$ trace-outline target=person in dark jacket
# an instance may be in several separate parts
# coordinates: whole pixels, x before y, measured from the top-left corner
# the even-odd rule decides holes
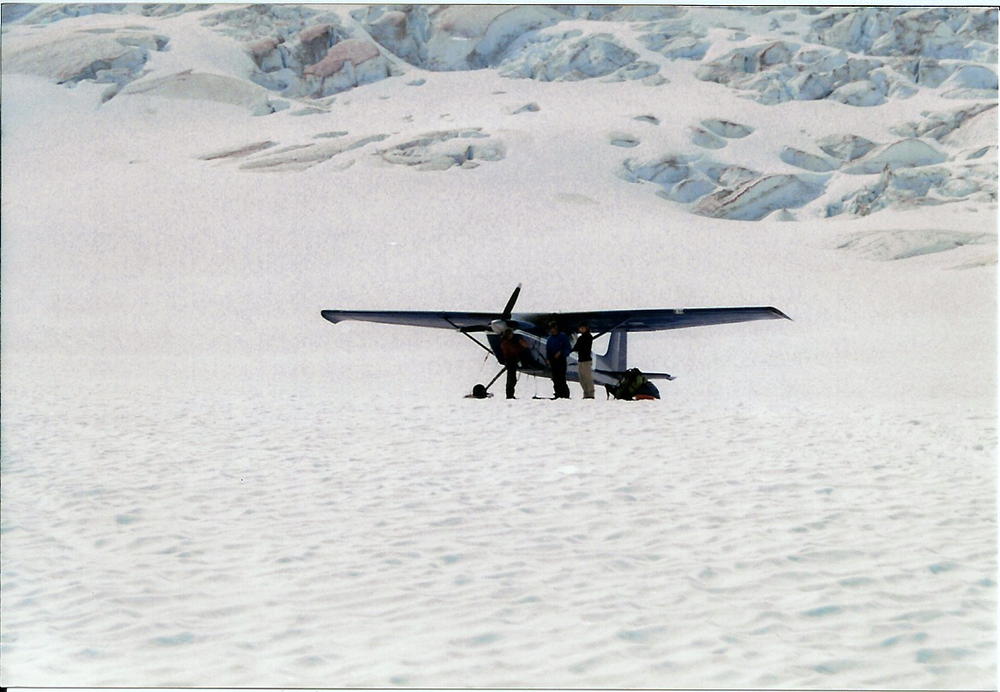
[[[594,388],[592,364],[592,349],[593,337],[589,330],[589,326],[584,323],[578,327],[579,335],[573,348],[578,355],[578,368],[579,380],[583,390],[583,399],[594,399]]]
[[[513,330],[508,328],[502,333],[500,348],[506,370],[506,399],[515,399],[515,390],[519,363],[527,348],[525,341],[514,334]]]
[[[562,332],[558,325],[553,322],[550,326],[550,335],[547,340],[546,345],[547,358],[552,374],[554,398],[570,398],[569,390],[566,380],[567,358],[571,350],[571,346],[568,336]]]

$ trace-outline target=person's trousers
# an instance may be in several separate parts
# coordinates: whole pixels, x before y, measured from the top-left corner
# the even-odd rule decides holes
[[[570,398],[569,390],[566,379],[567,364],[565,359],[559,358],[554,358],[549,362],[551,367],[554,393],[555,398]]]
[[[594,399],[594,387],[592,365],[592,361],[582,361],[578,363],[579,380],[583,391],[583,399]]]
[[[518,365],[516,361],[506,363],[506,398],[511,399],[515,397],[515,390],[517,379],[517,373]]]

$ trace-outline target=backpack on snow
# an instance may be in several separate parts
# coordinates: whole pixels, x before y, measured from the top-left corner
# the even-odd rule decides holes
[[[637,368],[631,368],[623,374],[613,392],[616,399],[628,400],[633,399],[636,395],[648,381],[645,375]]]

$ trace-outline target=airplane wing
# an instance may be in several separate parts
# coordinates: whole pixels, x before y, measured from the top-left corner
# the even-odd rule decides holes
[[[585,321],[595,335],[621,328],[630,332],[663,330],[771,319],[791,319],[775,307],[730,307],[717,308],[618,310],[560,313],[515,313],[509,318],[517,328],[541,336],[547,334],[549,322],[555,321],[568,330],[572,330]],[[332,323],[350,320],[445,329],[465,329],[482,330],[495,320],[505,318],[501,313],[441,311],[362,311],[322,310],[322,316]]]
[[[320,314],[333,324],[348,320],[448,329],[475,327],[486,324],[501,317],[498,313],[438,311],[358,311],[324,310]]]
[[[624,310],[537,314],[514,314],[514,319],[530,322],[543,328],[549,321],[556,321],[565,329],[573,329],[585,321],[593,334],[598,334],[621,328],[631,332],[664,330],[772,319],[792,319],[776,308],[772,307],[723,307],[718,308],[660,309]]]

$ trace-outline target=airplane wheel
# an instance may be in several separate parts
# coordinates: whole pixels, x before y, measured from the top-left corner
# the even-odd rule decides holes
[[[482,384],[476,384],[473,388],[472,393],[474,398],[483,399],[487,398],[487,391],[486,387]]]

